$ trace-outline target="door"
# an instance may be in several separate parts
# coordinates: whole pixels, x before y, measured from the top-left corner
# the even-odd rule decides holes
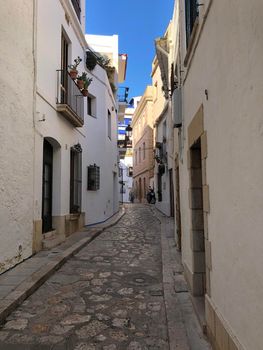
[[[176,189],[175,193],[176,195],[176,222],[177,240],[178,238],[177,246],[180,251],[181,251],[181,221],[180,202],[180,183],[179,170],[179,166],[177,163],[175,169],[176,185],[175,183]]]
[[[173,217],[174,217],[174,193],[173,176],[173,171],[171,168],[169,171],[169,175],[170,191],[170,216]]]
[[[142,182],[140,177],[139,180],[139,202],[142,202]]]
[[[68,79],[68,51],[69,45],[65,35],[62,30],[61,41],[61,103],[68,103],[68,92],[69,88]]]
[[[52,230],[52,184],[53,162],[53,148],[51,144],[46,140],[44,140],[43,153],[43,174],[42,197],[42,229],[43,233],[48,232]]]

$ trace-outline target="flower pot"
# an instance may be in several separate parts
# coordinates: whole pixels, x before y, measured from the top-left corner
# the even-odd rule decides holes
[[[78,71],[76,70],[70,70],[69,75],[70,73],[70,76],[74,81],[77,77]]]
[[[84,87],[84,81],[79,79],[77,80],[77,84],[79,88],[79,89],[83,89]]]
[[[82,89],[82,91],[81,91],[83,96],[88,96],[88,90],[86,89]]]

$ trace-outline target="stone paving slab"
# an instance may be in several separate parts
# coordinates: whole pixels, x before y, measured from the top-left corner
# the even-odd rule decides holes
[[[161,222],[161,234],[163,271],[164,291],[167,319],[167,323],[169,338],[170,350],[180,349],[181,350],[210,350],[212,349],[204,334],[196,316],[186,282],[183,275],[183,267],[181,263],[181,254],[176,248],[176,244],[174,234],[174,222],[173,218],[168,218],[157,210],[153,208],[152,210]]]
[[[14,312],[9,315],[6,322],[0,330],[0,349],[11,350],[25,349],[30,350],[40,349],[55,350],[65,349],[70,350],[169,350],[162,280],[162,266],[160,236],[160,224],[148,208],[134,206],[115,226],[107,229],[94,240],[84,247],[62,266]]]
[[[81,245],[82,235],[79,242],[74,241],[64,249],[57,247],[54,253],[40,252],[45,263],[9,295],[10,299],[6,298],[0,302],[0,312],[7,321],[0,329],[0,349],[7,350],[153,350],[211,350],[210,346],[204,337],[200,326],[194,313],[189,293],[183,279],[180,253],[176,251],[173,230],[173,220],[161,214],[151,206],[141,205],[127,206],[127,214],[117,224],[107,228],[98,235],[96,230],[92,232],[97,236],[87,244]],[[45,275],[45,283],[35,290],[35,282],[40,280]],[[24,295],[30,291],[30,298]],[[17,299],[20,305],[17,309]],[[71,252],[64,253],[71,248]],[[10,314],[10,309],[15,311]]]
[[[98,227],[87,228],[81,232],[76,233],[67,238],[65,242],[54,248],[50,251],[42,251],[6,272],[0,276],[0,324],[4,322],[7,316],[29,296],[35,291],[57,270],[71,257],[100,234],[107,228],[115,224],[122,218],[125,213],[124,207],[122,209],[102,226]]]

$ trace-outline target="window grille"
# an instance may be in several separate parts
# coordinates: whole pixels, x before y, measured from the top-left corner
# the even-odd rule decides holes
[[[100,167],[99,167],[96,164],[88,166],[88,178],[87,189],[92,191],[96,191],[99,190],[100,186]]]

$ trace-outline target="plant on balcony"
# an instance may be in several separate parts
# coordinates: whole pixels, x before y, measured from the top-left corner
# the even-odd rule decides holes
[[[78,76],[77,77],[77,84],[80,90],[84,88],[84,83],[87,78],[87,74],[86,72],[82,72],[82,74]]]
[[[84,82],[84,86],[81,92],[82,92],[83,96],[88,96],[88,87],[91,83],[92,82],[92,78],[86,78]]]
[[[82,60],[79,56],[75,59],[74,60],[74,64],[72,64],[68,66],[69,70],[69,75],[70,73],[71,78],[75,80],[77,77],[78,72],[77,68],[80,63]]]
[[[111,60],[105,55],[103,56],[99,55],[101,56],[97,56],[97,63],[105,69],[110,66],[109,65],[109,64]]]
[[[110,84],[113,94],[117,91],[117,89],[114,83],[112,82],[110,82]]]
[[[97,56],[91,51],[87,51],[86,54],[86,66],[90,71],[94,70],[94,69],[97,64]]]

